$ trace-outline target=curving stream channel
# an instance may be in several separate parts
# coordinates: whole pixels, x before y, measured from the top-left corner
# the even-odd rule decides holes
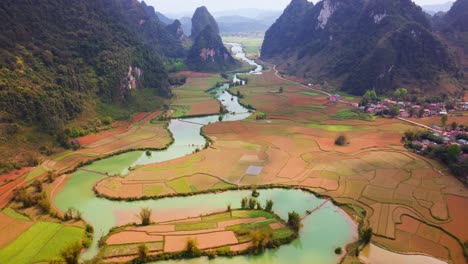
[[[172,133],[175,141],[166,151],[153,152],[149,157],[142,151],[134,151],[95,162],[70,176],[60,192],[55,196],[53,203],[58,209],[65,211],[71,207],[81,210],[83,219],[95,228],[92,246],[82,256],[83,260],[90,259],[97,255],[99,250],[97,243],[100,237],[106,235],[113,226],[137,222],[137,214],[144,206],[152,209],[155,221],[162,221],[192,217],[224,210],[230,202],[234,208],[240,207],[240,201],[243,197],[251,195],[249,191],[231,191],[215,194],[205,194],[189,197],[179,197],[154,200],[127,202],[112,201],[96,197],[92,189],[97,182],[105,177],[102,173],[126,175],[129,167],[167,161],[193,153],[194,149],[203,147],[206,141],[200,134],[201,126],[218,121],[218,115],[205,117],[181,119],[171,121],[168,128]],[[230,263],[234,264],[249,263],[313,263],[330,264],[337,263],[339,257],[334,252],[335,247],[342,247],[357,237],[357,227],[343,211],[329,202],[319,210],[304,219],[299,238],[292,243],[256,256],[239,256],[231,258],[220,258],[209,261],[205,258],[190,260],[170,261],[164,263]],[[271,198],[274,202],[274,211],[286,220],[288,212],[295,210],[301,215],[305,215],[307,211],[322,203],[323,199],[318,198],[311,194],[297,190],[271,189],[261,191],[259,199],[262,203]],[[215,89],[212,93],[231,113],[223,116],[223,122],[235,121],[245,119],[251,115],[246,108],[239,104],[238,98],[226,92],[230,85],[226,84]],[[262,74],[262,67],[246,57],[239,44],[230,43],[233,53],[246,62],[257,67],[251,74]]]

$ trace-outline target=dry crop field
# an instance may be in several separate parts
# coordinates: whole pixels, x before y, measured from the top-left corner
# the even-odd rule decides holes
[[[199,153],[164,163],[148,165],[137,169],[124,178],[106,178],[96,186],[97,191],[112,197],[122,197],[163,196],[223,189],[238,186],[267,185],[271,184],[307,188],[317,193],[333,197],[337,201],[355,208],[354,214],[364,217],[374,231],[374,242],[391,250],[412,253],[416,252],[431,255],[456,263],[465,263],[461,242],[468,240],[464,221],[468,216],[461,208],[468,206],[468,194],[465,187],[439,163],[407,151],[400,143],[402,133],[406,130],[416,128],[392,119],[369,120],[340,118],[349,108],[343,104],[329,104],[326,96],[309,91],[304,87],[286,82],[269,73],[262,75],[249,76],[249,85],[232,89],[234,93],[238,90],[244,95],[242,102],[254,106],[258,112],[267,116],[266,120],[255,120],[254,116],[244,121],[216,123],[205,127],[204,131],[214,142],[211,147]],[[348,146],[335,146],[334,141],[339,134],[345,134],[350,142]],[[261,174],[254,176],[246,173],[250,166],[259,166],[263,168]],[[284,87],[284,93],[278,93],[279,87]]]

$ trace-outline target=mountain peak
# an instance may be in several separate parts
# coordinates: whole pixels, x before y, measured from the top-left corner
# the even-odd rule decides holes
[[[205,6],[200,6],[202,7],[197,8],[192,18],[192,24],[191,37],[195,40],[199,33],[203,31],[205,27],[210,26],[213,30],[216,35],[219,35],[219,29],[218,25],[216,21]]]
[[[238,63],[231,55],[224,45],[221,38],[212,27],[206,26],[197,36],[189,52],[187,60],[187,65],[191,70],[198,71],[205,71],[210,72],[230,70],[236,67]]]

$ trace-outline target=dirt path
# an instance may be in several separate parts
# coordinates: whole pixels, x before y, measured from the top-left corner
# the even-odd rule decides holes
[[[275,64],[271,64],[269,65],[273,65],[273,70],[276,77],[282,80],[298,85],[313,91],[329,96],[329,97],[334,95],[319,89],[313,88],[297,82],[281,77],[278,70],[277,71],[276,66]],[[352,102],[350,102],[342,100],[338,100],[338,102],[346,104],[352,104]],[[270,64],[263,61],[261,62],[263,63]]]
[[[419,123],[406,119],[399,117],[397,117],[398,120],[412,124],[429,130],[439,133],[443,133],[443,131],[435,129],[423,124]]]

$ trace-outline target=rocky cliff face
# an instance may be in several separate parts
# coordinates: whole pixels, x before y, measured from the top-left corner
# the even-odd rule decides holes
[[[232,57],[230,53],[223,44],[221,37],[208,25],[204,30],[200,32],[195,40],[193,45],[190,50],[186,63],[190,70],[199,71],[218,72],[232,69],[238,66],[238,62]]]
[[[180,21],[179,20],[175,20],[174,22],[166,27],[169,33],[170,33],[176,38],[180,40],[182,40],[187,37],[186,36],[182,27],[182,25]]]
[[[199,34],[208,26],[210,26],[215,34],[219,36],[219,28],[217,23],[213,16],[211,15],[206,7],[202,6],[202,7],[197,8],[192,18],[191,37],[192,39],[196,39],[198,35]]]
[[[445,92],[445,81],[455,84],[451,86],[450,92],[462,89],[457,78],[458,68],[446,46],[433,32],[429,22],[422,10],[410,0],[323,0],[314,5],[304,0],[293,0],[273,26],[267,31],[262,51],[262,58],[275,63],[285,70],[298,75],[331,81],[341,88],[355,94],[361,94],[370,89],[375,89],[380,93],[390,92],[394,89],[403,86],[433,92]]]

